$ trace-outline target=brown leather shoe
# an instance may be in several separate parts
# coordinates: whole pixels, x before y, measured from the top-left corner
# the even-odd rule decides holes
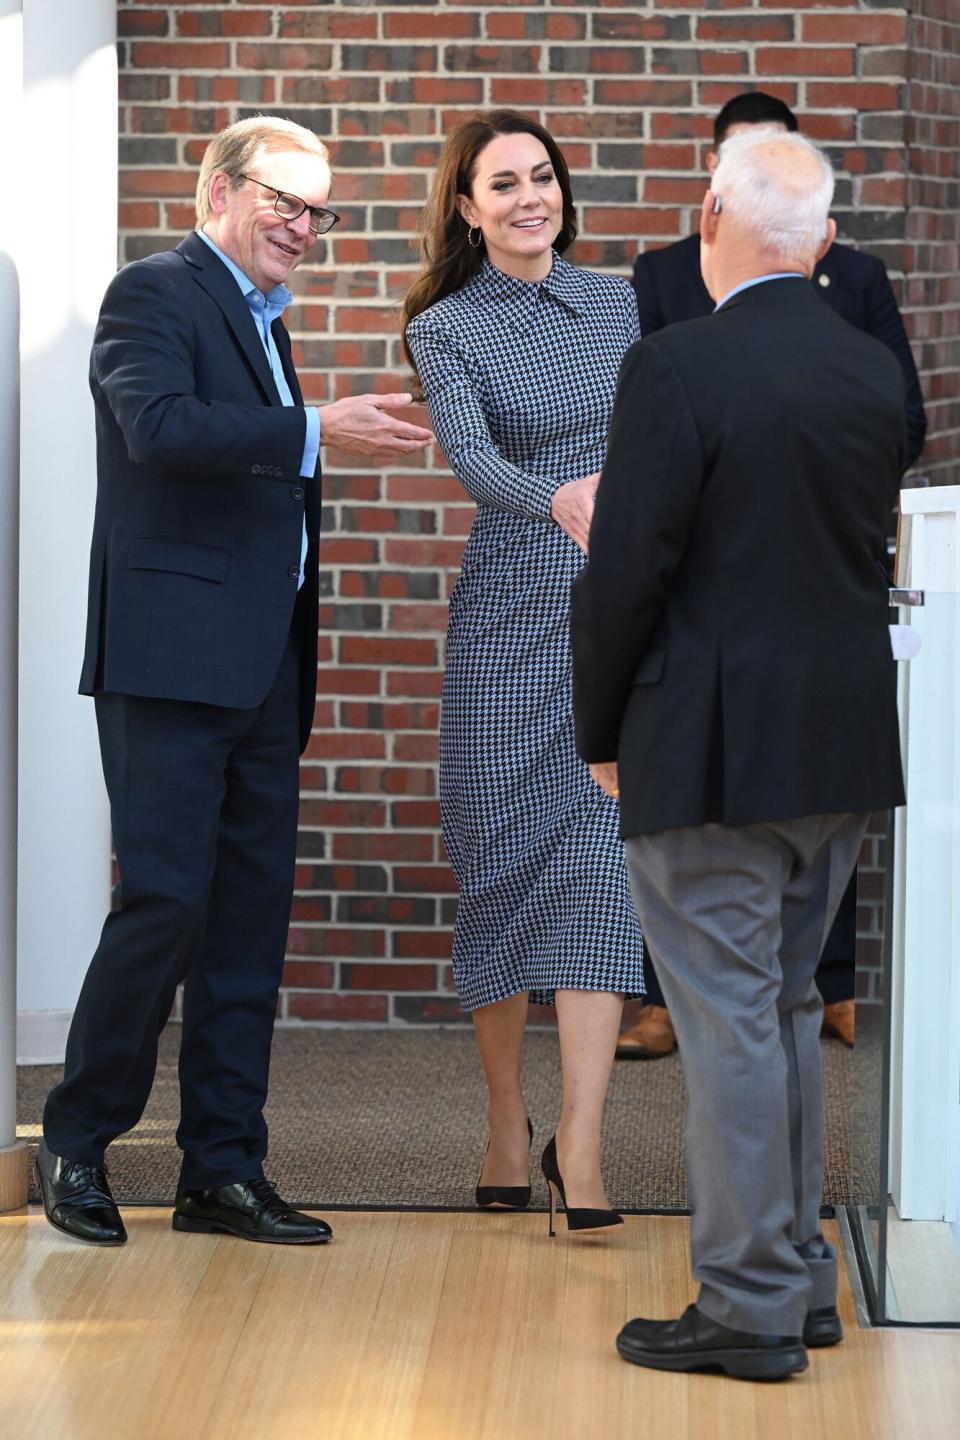
[[[855,1038],[855,1000],[850,999],[824,1005],[821,1034],[832,1035],[838,1038],[849,1047],[853,1047]]]
[[[617,1059],[639,1059],[650,1060],[663,1058],[673,1052],[677,1044],[672,1023],[665,1007],[646,1003],[640,1010],[636,1022],[619,1036],[615,1054]]]

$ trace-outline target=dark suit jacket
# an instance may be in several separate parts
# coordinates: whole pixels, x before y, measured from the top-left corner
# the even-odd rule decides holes
[[[904,372],[907,395],[907,443],[906,468],[914,464],[922,451],[927,423],[917,371],[898,307],[883,263],[876,257],[835,242],[814,271],[813,284],[817,294],[848,322],[884,343],[896,356]],[[708,315],[715,306],[700,276],[700,235],[694,235],[659,250],[644,253],[636,258],[633,275],[642,336],[651,334],[669,324]]]
[[[321,481],[299,477],[306,423],[286,330],[278,320],[272,328],[295,405],[284,408],[248,306],[232,274],[195,233],[176,248],[124,267],[107,289],[95,335],[89,375],[97,417],[98,483],[91,557],[86,647],[80,688],[252,709],[263,701],[276,674],[295,607],[304,513],[309,541],[302,607],[305,615],[316,617]],[[301,742],[309,737],[316,690],[316,625],[301,643]]]
[[[633,346],[624,360],[590,537],[589,563],[575,582],[572,619],[577,746],[586,761],[619,760],[623,837],[679,826],[770,821],[814,814],[878,810],[903,801],[886,579],[881,568],[888,521],[905,459],[903,375],[889,350],[844,322],[801,279],[781,279],[746,289],[710,317],[672,326]]]

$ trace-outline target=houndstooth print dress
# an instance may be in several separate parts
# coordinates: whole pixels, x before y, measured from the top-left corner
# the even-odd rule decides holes
[[[550,516],[551,499],[557,486],[601,469],[620,360],[639,335],[635,298],[626,281],[580,270],[555,256],[549,276],[539,284],[516,280],[485,261],[475,279],[413,319],[406,336],[424,387],[432,425],[450,465],[478,506],[450,605],[441,717],[440,790],[444,838],[460,891],[453,950],[454,978],[466,1011],[527,991],[534,1002],[550,1003],[557,988],[642,993],[643,942],[632,902],[618,830],[618,805],[598,788],[575,750],[568,618],[571,584],[586,558]]]

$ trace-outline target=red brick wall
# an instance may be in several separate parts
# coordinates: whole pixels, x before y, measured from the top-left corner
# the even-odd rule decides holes
[[[883,256],[898,288],[908,268],[909,323],[934,397],[930,471],[943,481],[957,476],[956,313],[946,313],[957,260],[956,198],[957,124],[947,86],[948,0],[918,0],[916,18],[879,0],[782,6],[777,0],[659,0],[643,9],[606,0],[542,0],[534,4],[463,0],[446,3],[264,3],[260,0],[120,0],[121,74],[121,260],[171,245],[192,222],[193,172],[210,134],[244,113],[277,111],[305,123],[333,143],[334,201],[345,221],[296,280],[300,304],[291,319],[304,391],[310,400],[406,385],[396,337],[396,304],[416,269],[409,243],[443,136],[458,113],[506,103],[537,113],[560,139],[570,163],[581,216],[580,263],[626,273],[637,250],[689,234],[703,191],[703,162],[713,112],[731,95],[751,86],[772,90],[796,109],[807,132],[827,143],[840,171],[836,207],[842,236]],[[473,509],[437,456],[377,469],[326,456],[320,690],[315,734],[303,763],[302,829],[283,1013],[295,1020],[369,1022],[457,1019],[447,970],[456,895],[440,840],[435,763],[445,606]]]

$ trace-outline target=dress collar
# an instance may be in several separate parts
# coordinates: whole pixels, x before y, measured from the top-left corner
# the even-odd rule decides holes
[[[492,297],[508,312],[512,322],[518,324],[529,321],[544,297],[558,302],[578,316],[585,314],[588,307],[584,278],[580,270],[554,253],[551,271],[543,280],[535,282],[520,280],[501,271],[485,257],[473,284],[477,293],[486,300]]]

